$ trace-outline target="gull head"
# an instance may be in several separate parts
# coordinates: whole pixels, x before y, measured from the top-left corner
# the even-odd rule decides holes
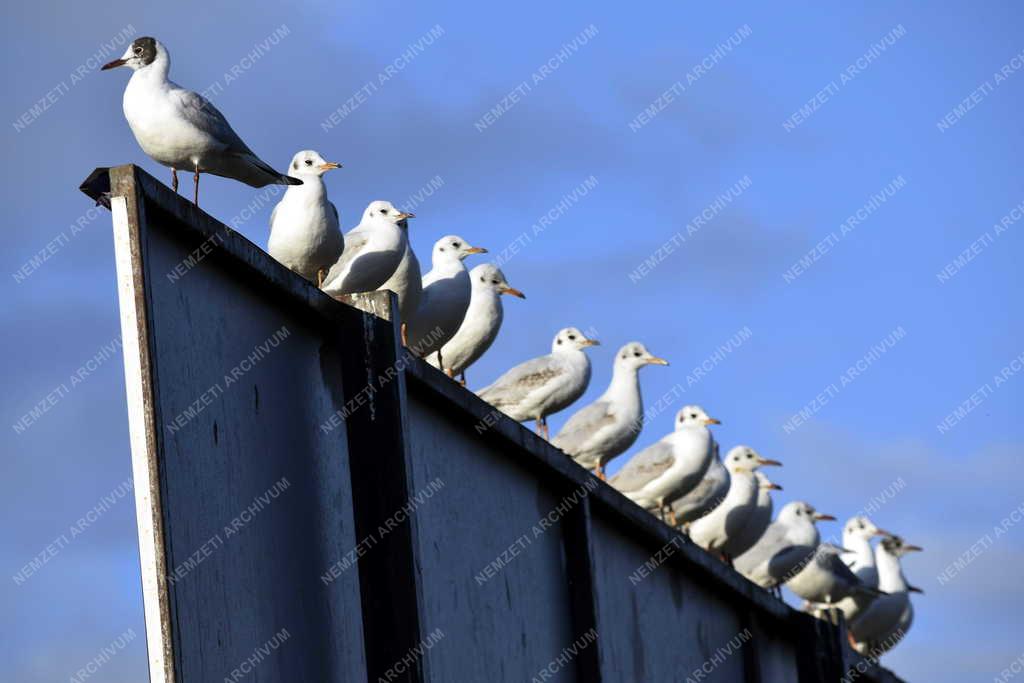
[[[121,57],[102,66],[100,70],[107,70],[122,66],[126,66],[135,71],[145,68],[155,63],[169,63],[169,56],[163,45],[153,37],[139,37],[132,42]]]
[[[737,473],[744,472],[751,473],[761,466],[780,466],[783,464],[776,460],[763,458],[756,450],[748,446],[740,445],[731,449],[727,455],[725,464],[730,473]]]
[[[883,539],[880,544],[883,551],[894,557],[899,558],[910,552],[921,552],[923,549],[919,546],[907,544],[901,537],[894,535],[890,535]]]
[[[598,340],[588,338],[578,329],[574,327],[568,327],[559,331],[553,341],[552,346],[552,352],[575,350],[581,350],[587,347],[601,344]]]
[[[641,342],[631,342],[621,347],[615,361],[615,365],[624,368],[635,370],[647,365],[669,365],[668,361],[662,358],[656,357],[649,352]]]
[[[393,206],[389,201],[377,200],[370,203],[364,211],[363,217],[363,221],[369,223],[381,223],[397,225],[406,219],[415,217],[414,214],[402,212]]]
[[[844,528],[844,533],[856,538],[860,538],[866,540],[876,536],[892,536],[889,532],[879,528],[866,516],[862,515],[858,515],[850,518],[847,522]]]
[[[480,264],[473,268],[470,272],[471,281],[474,288],[485,291],[491,291],[498,295],[506,294],[520,298],[525,300],[525,296],[521,291],[510,286],[501,270],[492,264]]]
[[[341,164],[324,160],[318,152],[311,150],[303,150],[293,156],[288,172],[290,176],[302,179],[304,177],[319,177],[328,171],[333,169],[342,168]]]
[[[778,516],[778,520],[790,524],[809,523],[813,525],[816,521],[835,520],[834,516],[818,512],[813,506],[808,503],[801,501],[793,501],[783,507]]]
[[[678,411],[676,418],[676,430],[686,427],[704,427],[714,424],[721,424],[720,420],[710,417],[702,407],[697,405],[687,405]]]
[[[438,240],[435,244],[432,253],[432,260],[434,264],[445,263],[449,263],[464,260],[468,255],[486,253],[486,249],[470,245],[466,240],[456,235],[447,235]]]

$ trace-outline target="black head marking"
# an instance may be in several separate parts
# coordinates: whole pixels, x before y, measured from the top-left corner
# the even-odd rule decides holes
[[[151,37],[141,37],[132,42],[132,46],[133,56],[141,61],[143,65],[150,65],[155,59],[157,54],[156,45],[156,40]]]

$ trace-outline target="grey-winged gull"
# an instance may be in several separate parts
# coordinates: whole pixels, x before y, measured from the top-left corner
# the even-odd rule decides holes
[[[805,563],[810,561],[820,541],[820,535],[815,522],[822,520],[834,520],[833,516],[820,513],[810,504],[802,501],[793,501],[783,506],[777,517],[750,549],[734,559],[734,567],[750,580],[765,588],[774,588],[791,578]]]
[[[506,372],[490,385],[477,392],[481,398],[516,421],[535,420],[537,432],[547,439],[549,435],[546,421],[547,417],[569,406],[582,396],[590,382],[591,368],[589,357],[583,350],[587,347],[600,344],[597,340],[588,338],[575,327],[568,327],[559,331],[553,340],[550,354],[531,359],[514,367]]]
[[[699,484],[713,457],[715,439],[707,426],[721,422],[710,417],[702,407],[689,404],[678,411],[675,421],[675,429],[663,438],[632,456],[620,471],[610,479],[610,484],[639,505],[646,508],[654,508],[665,520],[665,501],[668,497],[687,493]],[[668,522],[674,526],[675,518],[670,514]]]
[[[388,201],[376,200],[368,205],[358,226],[347,233],[344,238],[345,247],[339,259],[329,270],[321,288],[331,296],[361,292],[375,291],[389,279],[401,262],[407,246],[407,231],[399,224],[414,215],[399,211]]]
[[[461,375],[460,383],[465,385],[465,370],[480,358],[493,344],[503,321],[502,294],[525,298],[521,291],[510,286],[501,270],[492,264],[487,263],[476,266],[469,273],[471,288],[470,302],[462,322],[454,336],[441,349],[440,354],[444,360],[445,368],[455,375]],[[426,359],[432,365],[440,368],[436,353]]]
[[[337,209],[327,197],[327,192],[322,176],[330,170],[342,167],[339,163],[325,161],[317,151],[305,150],[295,154],[288,168],[289,175],[303,181],[301,185],[289,186],[281,200],[271,212],[268,252],[278,261],[296,273],[320,286],[327,271],[340,258],[344,245]]]
[[[198,205],[199,174],[204,172],[241,181],[253,187],[262,187],[269,184],[298,185],[303,181],[280,173],[257,157],[232,128],[223,115],[202,95],[179,86],[168,79],[170,60],[166,48],[153,37],[140,37],[133,41],[121,57],[102,66],[101,71],[125,65],[134,71],[123,94],[123,112],[136,139],[146,155],[172,170],[172,188],[176,193],[178,188],[177,168],[194,172],[194,203]]]
[[[470,278],[463,260],[471,254],[487,253],[485,248],[473,246],[458,235],[447,235],[436,241],[432,253],[432,268],[422,279],[423,286],[420,301],[408,324],[407,342],[410,349],[422,358],[437,352],[456,334],[464,318],[470,302],[471,292]],[[443,363],[443,353],[440,366],[450,376],[454,375]]]
[[[722,502],[709,513],[693,522],[689,528],[690,539],[706,550],[716,553],[724,559],[731,560],[735,555],[736,539],[755,509],[759,485],[754,473],[760,466],[781,466],[780,461],[764,458],[750,446],[737,446],[730,450],[724,462],[730,476],[729,488]]]
[[[639,342],[631,342],[620,348],[613,363],[613,377],[606,391],[594,402],[574,413],[551,442],[572,457],[580,465],[593,471],[599,478],[604,479],[603,467],[608,461],[627,450],[635,441],[643,425],[642,403],[638,373],[641,368],[647,365],[668,365],[668,361],[654,356]]]

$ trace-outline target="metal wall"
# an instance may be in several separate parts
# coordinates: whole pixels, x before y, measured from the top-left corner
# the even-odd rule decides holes
[[[256,247],[132,165],[94,172],[81,187],[89,196],[110,203],[113,216],[151,681],[263,680],[268,681],[836,681],[856,663],[840,629],[795,611],[739,576],[578,467],[561,453],[422,362],[403,354],[386,292],[336,302],[281,266]],[[864,664],[848,680],[895,681],[890,672]]]

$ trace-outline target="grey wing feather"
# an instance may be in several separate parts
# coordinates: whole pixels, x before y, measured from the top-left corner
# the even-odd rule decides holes
[[[328,201],[328,204],[333,214],[336,223],[340,224],[338,211],[335,206],[332,202]]]
[[[841,559],[839,556],[833,553],[829,553],[824,556],[819,555],[819,561],[829,571],[851,585],[856,585],[862,583],[858,578]]]
[[[752,547],[734,560],[734,565],[740,573],[748,574],[758,567],[761,563],[768,561],[784,547],[787,530],[780,525],[773,523],[767,527],[762,535]]]
[[[353,231],[344,236],[345,243],[345,247],[338,261],[330,268],[324,282],[324,290],[333,292],[335,288],[342,283],[333,281],[344,272],[347,267],[359,254],[366,245],[369,240],[368,235]]]
[[[193,125],[208,133],[225,145],[228,151],[243,154],[247,154],[255,156],[230,125],[220,111],[202,95],[182,88],[174,91],[178,94],[184,114]]]
[[[512,368],[502,375],[492,384],[478,392],[479,396],[493,405],[517,403],[525,398],[528,394],[566,372],[566,368],[554,362],[550,356],[542,356],[524,362]]]
[[[243,158],[250,164],[283,184],[300,185],[303,181],[280,173],[257,157],[234,130],[220,111],[202,95],[180,87],[173,91],[178,97],[184,117],[198,128],[209,134],[225,146],[225,151]],[[252,185],[254,179],[238,178]],[[261,185],[257,182],[254,186],[260,187],[270,181],[263,180]],[[220,176],[216,169],[211,169],[206,171]]]
[[[568,453],[574,453],[603,426],[613,421],[610,402],[598,401],[580,410],[570,418],[552,442],[556,446]]]
[[[671,445],[663,441],[659,441],[645,449],[629,460],[622,470],[611,479],[611,484],[617,489],[624,492],[636,491],[655,479],[670,467],[675,461],[674,451]]]

